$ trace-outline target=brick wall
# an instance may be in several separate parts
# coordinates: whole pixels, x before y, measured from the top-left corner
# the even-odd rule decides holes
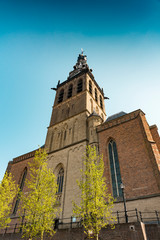
[[[151,127],[150,125],[150,130],[154,141],[155,141],[159,151],[160,153],[160,138],[158,133],[158,129],[156,125],[152,125]]]
[[[131,223],[127,224],[117,224],[113,230],[109,227],[101,230],[99,237],[100,240],[144,240],[143,234],[139,223]],[[83,240],[87,239],[83,232],[83,228],[76,228],[74,229],[68,229],[58,230],[56,234],[52,237],[46,236],[45,234],[44,239],[47,240]],[[160,225],[154,224],[149,224],[145,226],[148,239],[156,240],[160,240]],[[22,239],[21,234],[16,233],[18,234],[8,234],[0,235],[0,239],[3,240],[18,240]],[[38,238],[33,238],[36,239],[40,239]],[[25,240],[27,238],[23,238]]]
[[[156,178],[155,173],[159,168],[155,169],[157,166],[156,161],[151,145],[148,141],[149,140],[153,141],[149,128],[147,128],[147,124],[144,120],[145,117],[143,112],[139,110],[119,118],[105,123],[98,128],[99,142],[100,152],[103,156],[105,165],[105,174],[109,191],[112,192],[109,158],[108,155],[108,143],[111,138],[116,142],[122,180],[125,186],[126,199],[133,198],[160,193],[158,182],[160,180],[160,176]]]
[[[33,160],[35,153],[35,151],[31,151],[33,152],[28,153],[13,159],[13,161],[9,162],[9,166],[7,167],[7,171],[11,173],[16,184],[20,185],[23,176],[24,170],[26,167],[27,169],[27,173],[25,181],[30,178],[29,170],[29,166],[28,163],[29,163]],[[17,199],[17,195],[13,201],[12,208],[12,213]],[[27,190],[27,189],[24,183],[23,191],[26,192]],[[13,225],[16,220],[17,222],[17,219],[15,220],[13,219],[12,221]],[[17,216],[18,212],[16,215]]]

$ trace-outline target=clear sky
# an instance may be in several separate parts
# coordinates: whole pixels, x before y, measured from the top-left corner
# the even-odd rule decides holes
[[[104,89],[105,95],[111,99],[106,101],[106,111],[108,116],[121,111],[130,112],[141,108],[146,114],[149,125],[156,124],[160,128],[160,113],[159,109],[160,101],[160,96],[159,92],[160,86],[160,0],[113,0],[81,1],[27,0],[0,0],[0,7],[0,118],[0,178],[1,180],[9,161],[18,156],[33,150],[44,144],[49,123],[55,94],[50,88],[55,87],[59,79],[62,81],[66,80],[76,61],[81,48],[83,48],[88,58],[89,67],[93,69],[93,73],[97,82]]]

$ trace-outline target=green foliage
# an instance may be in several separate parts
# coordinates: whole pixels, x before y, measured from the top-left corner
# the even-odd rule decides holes
[[[5,173],[3,180],[0,183],[0,228],[4,228],[9,224],[11,220],[9,216],[10,212],[11,212],[13,199],[14,199],[18,191],[18,188],[14,181],[13,182],[12,175],[9,173]]]
[[[96,236],[98,240],[98,235],[102,227],[106,227],[109,223],[113,228],[114,224],[114,217],[112,217],[112,213],[113,203],[114,199],[107,191],[106,181],[104,177],[104,166],[103,157],[98,155],[97,156],[96,147],[87,146],[86,150],[86,154],[84,158],[83,165],[83,169],[81,170],[82,176],[81,180],[77,182],[79,187],[81,191],[81,201],[79,206],[73,201],[73,212],[77,217],[82,218],[83,224],[85,231],[89,238]]]
[[[27,236],[31,239],[35,236],[40,235],[42,240],[45,231],[51,234],[51,235],[55,233],[54,229],[54,220],[58,213],[58,211],[55,207],[56,203],[56,195],[57,187],[56,178],[51,169],[47,168],[47,154],[45,150],[40,149],[36,151],[34,160],[30,164],[30,179],[26,181],[26,185],[28,189],[28,193],[22,193],[21,200],[22,200],[21,209],[25,211],[25,220],[26,224],[23,227],[23,236]]]

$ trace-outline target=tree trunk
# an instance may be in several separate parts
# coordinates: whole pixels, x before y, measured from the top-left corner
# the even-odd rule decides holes
[[[43,240],[43,238],[44,232],[42,230],[41,235],[41,240]]]
[[[98,234],[96,234],[96,240],[100,239],[98,238]]]

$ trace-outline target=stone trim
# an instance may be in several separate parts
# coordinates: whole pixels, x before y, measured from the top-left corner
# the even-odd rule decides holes
[[[144,114],[144,112],[143,111],[139,109],[139,110],[134,111],[125,115],[109,121],[108,122],[104,122],[102,125],[97,127],[97,132],[100,132],[105,130],[119,125],[123,123],[127,122],[136,118],[140,115],[138,114]]]
[[[52,128],[52,127],[57,125],[63,122],[67,121],[72,118],[74,118],[74,117],[86,112],[88,112],[89,115],[90,113],[87,109],[79,113],[74,115],[75,116],[68,117],[67,119],[60,121],[57,123],[53,124],[48,127],[47,128],[47,129]]]
[[[35,152],[39,149],[37,149],[33,151],[25,154],[17,157],[13,159],[13,164],[27,159],[35,156]]]
[[[144,199],[152,198],[156,197],[160,197],[160,193],[156,194],[149,195],[141,196],[133,198],[126,199],[126,201],[132,201]],[[115,201],[115,203],[119,203],[124,201],[122,200],[119,200]]]
[[[88,141],[88,139],[84,139],[75,143],[69,144],[71,145],[63,146],[63,147],[53,151],[49,152],[48,151],[48,155],[56,152],[61,151],[64,149],[68,148],[81,143],[86,141],[87,143]]]
[[[156,124],[149,126],[150,129],[155,128],[158,130],[158,128]]]

